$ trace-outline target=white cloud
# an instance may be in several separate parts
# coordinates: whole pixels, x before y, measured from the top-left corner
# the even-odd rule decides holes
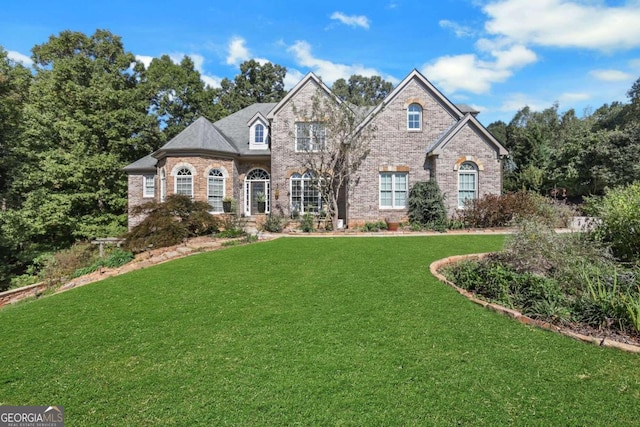
[[[284,84],[285,89],[288,90],[292,88],[304,77],[303,73],[296,69],[288,68],[287,71],[286,75],[283,82]]]
[[[452,92],[463,90],[478,94],[489,92],[493,83],[503,82],[513,75],[513,70],[517,69],[537,61],[537,57],[535,53],[521,45],[516,45],[504,50],[494,50],[489,53],[496,59],[492,61],[485,61],[478,58],[475,54],[471,54],[441,57],[430,64],[425,65],[422,70],[428,78],[438,83],[445,91]]]
[[[541,111],[548,107],[549,107],[550,103],[543,101],[534,98],[530,95],[522,93],[513,93],[507,95],[504,99],[503,104],[499,107],[499,111],[508,112],[515,112],[527,106],[534,111]]]
[[[489,18],[485,25],[487,32],[494,35],[505,37],[516,43],[561,47],[574,47],[601,50],[627,49],[640,46],[640,1],[628,1],[624,6],[616,7],[607,6],[600,1],[540,0],[494,0],[485,5],[483,9]]]
[[[7,57],[11,60],[15,62],[20,63],[25,66],[30,68],[33,64],[33,63],[32,59],[28,56],[16,51],[7,51]]]
[[[330,85],[336,80],[342,78],[347,79],[352,75],[357,74],[368,77],[372,76],[381,75],[375,68],[369,68],[359,64],[348,65],[335,63],[314,57],[311,52],[311,46],[305,41],[299,41],[286,50],[294,55],[296,62],[301,66],[306,67],[312,70],[321,77],[326,84]],[[386,80],[396,84],[398,80],[390,76],[381,76]]]
[[[587,93],[562,93],[559,98],[558,100],[560,104],[565,104],[565,103],[569,104],[571,103],[585,101],[591,99],[591,95]]]
[[[232,65],[238,65],[243,62],[250,59],[250,54],[249,50],[245,46],[246,41],[240,37],[234,37],[230,40],[228,48],[229,52],[226,61],[227,64]]]
[[[469,27],[463,26],[455,22],[447,20],[440,20],[439,23],[440,27],[452,30],[456,36],[461,38],[464,37],[471,37],[475,35],[475,31]]]
[[[628,81],[632,79],[633,75],[619,70],[609,69],[590,70],[589,74],[599,80],[610,82]]]
[[[145,67],[145,68],[149,69],[148,68],[154,58],[155,57],[143,55],[135,55],[135,59],[142,63]]]
[[[330,19],[338,21],[346,25],[354,27],[360,27],[365,29],[369,29],[370,25],[369,20],[366,16],[361,15],[357,16],[357,15],[348,16],[341,12],[335,12],[331,15]]]

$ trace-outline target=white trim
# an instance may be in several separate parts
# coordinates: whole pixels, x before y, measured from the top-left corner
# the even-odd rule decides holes
[[[423,107],[417,102],[413,102],[407,107],[407,111],[406,122],[407,130],[411,132],[417,132],[422,130],[423,111]],[[413,128],[409,126],[411,121],[410,116],[415,114],[417,113],[418,117],[418,127]],[[412,112],[411,109],[412,106],[418,106],[418,111],[416,112]]]
[[[268,171],[260,167],[251,169],[245,176],[244,183],[244,211],[246,216],[251,216],[251,209],[252,207],[250,190],[251,192],[251,187],[250,183],[261,182],[265,184],[266,208],[264,212],[268,214],[270,211],[270,180],[271,176]],[[267,178],[253,179],[248,179],[249,175],[257,171],[261,171],[265,173]]]
[[[379,205],[379,209],[384,210],[399,210],[407,208],[409,189],[409,172],[404,172],[382,171],[379,174],[379,184],[378,191]],[[383,175],[391,175],[391,205],[382,205],[382,179]],[[403,191],[398,191],[396,188],[396,177],[402,175],[405,177],[405,187]],[[396,193],[401,193],[399,192],[404,192],[405,196],[403,205],[398,205],[396,199]]]
[[[467,200],[474,200],[478,198],[479,190],[479,178],[478,165],[471,161],[466,161],[459,166],[457,173],[457,205],[459,209],[463,209],[465,207],[463,203]],[[462,190],[461,185],[460,179],[462,175],[467,176],[473,177],[474,183],[473,181],[474,186],[473,190]],[[469,198],[465,198],[461,204],[461,199],[460,195],[461,191],[465,191],[468,192],[473,191],[473,197]],[[465,169],[461,168],[465,165],[469,165],[473,167],[473,169]]]
[[[172,175],[174,176],[174,194],[181,194],[186,195],[192,198],[194,197],[194,178],[195,174],[193,168],[186,165],[185,163],[181,165],[177,165],[174,167]],[[178,181],[179,177],[186,177],[190,177],[190,194],[186,194],[178,192]],[[188,175],[177,175],[183,170],[188,170],[190,174]]]
[[[250,137],[250,142],[249,146],[250,150],[263,150],[268,147],[269,127],[264,121],[260,119],[256,119],[249,127]],[[256,135],[256,129],[259,124],[263,127],[263,135],[262,142],[257,142],[255,137]]]
[[[143,198],[151,198],[155,197],[155,175],[143,175],[142,179],[143,183],[142,182],[143,188]],[[151,185],[148,185],[149,180],[151,183]],[[151,190],[150,192],[147,190]]]
[[[222,202],[226,195],[226,171],[222,168],[217,168],[213,167],[208,169],[206,183],[207,181],[207,201],[212,208],[211,212],[216,213],[222,213],[223,211]],[[212,196],[211,192],[212,180],[214,186],[221,184],[222,188],[222,193],[219,200],[220,204],[217,209],[211,204],[211,200]],[[220,175],[211,175],[212,171],[216,171],[220,173]]]

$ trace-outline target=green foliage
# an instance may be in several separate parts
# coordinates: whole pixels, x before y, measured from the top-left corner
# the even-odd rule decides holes
[[[215,121],[223,117],[225,113],[224,108],[217,102],[217,94],[215,90],[205,85],[191,58],[185,55],[180,62],[176,63],[167,55],[163,55],[159,58],[154,58],[145,74],[147,90],[152,93],[151,104],[151,113],[158,121],[163,132],[165,141],[171,139],[199,117],[203,116],[211,121]]]
[[[611,189],[599,200],[593,201],[595,213],[599,220],[594,234],[602,241],[610,245],[615,256],[626,262],[640,260],[640,183],[635,183],[625,187]]]
[[[369,232],[377,232],[382,231],[387,229],[387,225],[385,221],[374,221],[372,222],[365,222],[363,226],[362,227],[362,231]]]
[[[118,248],[116,248],[107,252],[105,257],[99,258],[92,264],[88,266],[80,268],[74,271],[71,277],[77,277],[94,272],[102,268],[116,268],[126,264],[134,259],[133,253]]]
[[[315,229],[314,225],[315,217],[310,213],[305,213],[302,217],[300,223],[300,227],[303,232],[313,232]]]
[[[441,191],[437,182],[433,179],[425,182],[418,182],[413,185],[409,194],[408,205],[408,213],[410,222],[419,224],[423,227],[443,231],[447,228],[448,223],[444,201],[444,196]]]
[[[375,76],[367,77],[359,75],[352,75],[347,82],[342,78],[335,81],[332,87],[332,92],[342,100],[356,106],[374,106],[379,104],[393,89],[393,84],[384,80],[379,76]]]
[[[536,317],[557,323],[578,322],[589,327],[639,334],[638,319],[640,295],[640,270],[628,269],[616,264],[606,250],[586,234],[557,234],[545,224],[533,221],[523,221],[517,233],[505,241],[505,249],[480,261],[461,263],[449,269],[447,275],[458,285],[508,307],[513,307],[532,317]]]
[[[254,103],[277,102],[281,100],[287,93],[284,87],[284,78],[286,74],[286,68],[282,66],[273,64],[269,62],[262,64],[252,59],[244,62],[240,66],[240,73],[232,81],[226,78],[222,79],[221,83],[221,87],[218,91],[219,101],[222,106],[230,113],[238,111]]]
[[[244,220],[234,215],[223,216],[221,227],[220,225],[221,231],[218,232],[217,237],[226,238],[233,238],[245,235],[246,234],[245,230],[244,232],[245,226]]]
[[[208,213],[210,206],[204,202],[195,202],[188,196],[174,194],[167,197],[165,203],[151,202],[137,207],[132,211],[132,215],[145,215],[145,218],[126,235],[126,241],[124,247],[135,253],[154,248],[160,248],[175,245],[190,237],[211,234],[217,232],[220,226],[220,219]]]
[[[282,231],[283,227],[283,217],[279,215],[275,214],[269,214],[266,219],[262,227],[263,231],[278,233]]]
[[[540,221],[551,227],[566,227],[575,213],[569,206],[529,191],[518,191],[501,195],[487,194],[478,199],[469,201],[463,210],[459,214],[461,219],[467,226],[477,228],[485,228],[510,226],[523,220],[533,220]]]

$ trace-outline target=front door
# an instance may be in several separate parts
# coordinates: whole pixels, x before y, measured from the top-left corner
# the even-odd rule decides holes
[[[251,194],[250,211],[251,215],[260,213],[258,209],[258,203],[257,199],[260,194],[266,195],[266,183],[263,181],[255,181],[250,183],[250,196]]]
[[[259,213],[258,208],[258,202],[257,200],[260,194],[264,194],[266,201],[266,213],[269,213],[269,182],[270,178],[269,173],[262,169],[254,169],[248,173],[245,179],[245,210],[244,208],[245,215],[251,216]]]

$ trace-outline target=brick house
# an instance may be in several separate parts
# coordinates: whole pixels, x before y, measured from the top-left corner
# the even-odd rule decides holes
[[[288,216],[294,213],[318,212],[323,209],[321,198],[310,173],[301,169],[301,157],[324,142],[324,130],[321,122],[310,122],[300,116],[300,111],[309,106],[313,96],[319,93],[333,98],[330,90],[314,73],[308,73],[280,102],[254,104],[213,123],[201,117],[155,152],[127,166],[129,208],[151,200],[164,200],[167,195],[178,193],[209,202],[213,214],[222,213],[222,200],[228,197],[236,200],[239,213],[245,216],[257,215],[259,194],[266,194],[266,211]],[[349,225],[392,217],[401,220],[407,216],[407,197],[412,185],[417,182],[436,179],[445,196],[446,207],[451,216],[466,200],[488,194],[500,194],[502,187],[502,161],[508,152],[475,117],[477,113],[467,106],[453,104],[420,73],[415,69],[377,106],[368,112],[361,124],[375,130],[369,153],[359,169],[348,194],[344,191],[339,208],[340,217]],[[136,225],[141,219],[129,215],[129,227]]]

